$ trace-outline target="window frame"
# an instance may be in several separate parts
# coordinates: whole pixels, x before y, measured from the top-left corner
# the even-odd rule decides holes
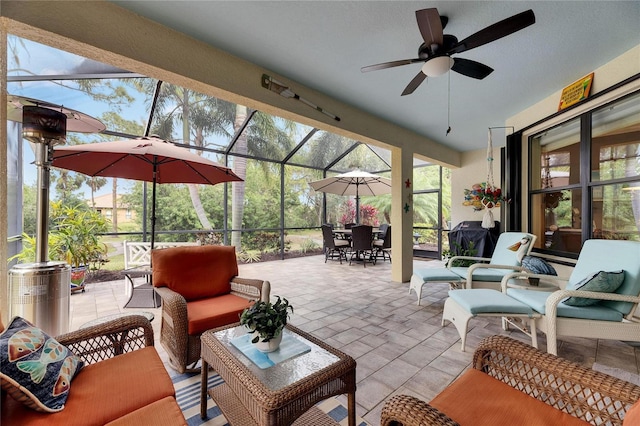
[[[564,185],[557,188],[564,190],[581,190],[582,194],[581,207],[581,243],[592,237],[594,231],[592,224],[593,193],[594,189],[617,184],[636,182],[639,178],[635,176],[606,180],[593,181],[591,177],[592,159],[592,116],[596,113],[634,96],[640,97],[639,75],[634,78],[629,86],[619,94],[615,93],[619,87],[612,88],[604,93],[596,101],[579,104],[580,108],[563,114],[557,113],[523,130],[522,140],[525,145],[526,158],[521,159],[522,165],[526,165],[526,177],[522,209],[526,214],[526,228],[533,233],[533,212],[528,206],[532,206],[534,197],[549,191],[548,189],[532,189],[540,184],[534,184],[534,179],[540,180],[540,176],[533,177],[533,171],[538,169],[532,165],[534,161],[540,161],[538,156],[533,156],[535,139],[542,133],[569,123],[574,120],[579,120],[580,128],[579,152],[580,156],[578,161],[580,181],[572,184]],[[537,252],[563,258],[577,258],[579,253],[568,252],[548,249],[543,247],[533,249]],[[614,92],[611,96],[606,96],[609,92]]]

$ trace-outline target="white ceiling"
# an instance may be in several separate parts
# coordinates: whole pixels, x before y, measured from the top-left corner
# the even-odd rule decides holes
[[[485,147],[488,126],[503,126],[507,118],[549,96],[640,43],[640,2],[636,1],[447,1],[427,2],[405,1],[113,1],[118,5],[312,88],[460,151],[466,151]],[[430,78],[411,95],[403,97],[399,94],[420,69],[421,63],[366,73],[359,71],[362,66],[402,59],[415,58],[421,41],[415,17],[415,10],[432,7],[450,19],[444,32],[462,39],[496,22],[531,8],[537,17],[535,24],[500,40],[454,56],[482,62],[496,70],[484,80],[476,80],[451,72],[450,134],[446,137],[448,77]],[[503,145],[503,133],[494,133],[494,145]]]

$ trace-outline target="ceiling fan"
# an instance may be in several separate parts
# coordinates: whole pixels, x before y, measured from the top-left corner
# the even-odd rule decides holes
[[[419,46],[417,58],[388,62],[362,67],[360,71],[365,72],[424,62],[420,72],[411,80],[402,93],[402,96],[412,94],[421,83],[429,77],[435,77],[452,70],[466,76],[477,79],[484,79],[494,70],[490,67],[472,60],[461,58],[451,58],[451,55],[461,53],[494,41],[518,31],[535,23],[535,16],[532,10],[525,11],[500,21],[481,30],[459,42],[456,36],[442,33],[449,19],[445,16],[440,16],[436,8],[416,10],[417,23],[424,42]]]

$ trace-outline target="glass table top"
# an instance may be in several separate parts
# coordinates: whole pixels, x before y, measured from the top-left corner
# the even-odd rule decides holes
[[[247,333],[247,329],[243,326],[238,326],[218,331],[214,333],[215,338],[230,352],[253,374],[268,388],[273,391],[278,390],[304,379],[326,368],[330,367],[340,361],[339,357],[303,337],[299,334],[287,328],[284,329],[285,336],[289,335],[301,341],[310,347],[310,351],[285,360],[265,369],[261,369],[231,343],[234,338],[239,337]]]

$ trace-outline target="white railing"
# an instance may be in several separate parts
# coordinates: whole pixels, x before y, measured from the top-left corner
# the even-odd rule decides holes
[[[127,269],[139,267],[150,266],[150,258],[151,246],[150,242],[135,242],[126,240],[123,242],[124,248],[124,268]],[[154,247],[156,249],[183,246],[196,246],[200,244],[194,242],[155,242]]]

